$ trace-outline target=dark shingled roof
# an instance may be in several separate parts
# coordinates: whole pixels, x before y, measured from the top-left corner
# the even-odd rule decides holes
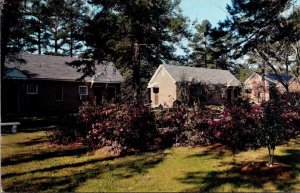
[[[165,65],[162,65],[169,73],[174,79],[176,82],[187,81],[191,81],[196,80],[196,81],[208,84],[214,84],[212,85],[219,84],[229,86],[239,86],[240,82],[231,72],[227,70],[213,69],[204,68],[192,67],[185,66],[169,65],[163,64]]]
[[[267,79],[272,82],[279,83],[280,81],[281,78],[284,82],[289,82],[292,78],[293,77],[285,74],[277,74],[279,75],[275,74],[267,74],[265,75],[266,79]]]
[[[83,72],[78,72],[78,68],[66,64],[79,59],[75,58],[60,56],[44,55],[40,55],[25,53],[23,53],[19,56],[26,61],[23,65],[18,62],[6,62],[5,67],[8,68],[8,71],[16,68],[26,75],[30,79],[39,79],[54,80],[75,81],[83,76]],[[84,81],[90,82],[92,81],[96,83],[97,82],[101,83],[102,82],[108,83],[111,82],[119,83],[125,81],[120,73],[114,66],[112,63],[108,63],[105,65],[96,65],[96,74],[92,77],[86,77]]]

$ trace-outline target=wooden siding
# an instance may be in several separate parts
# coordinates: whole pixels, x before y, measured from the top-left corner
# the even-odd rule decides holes
[[[106,85],[100,84],[93,84],[92,88],[90,83],[80,82],[53,81],[13,80],[3,80],[2,95],[2,110],[3,114],[39,114],[37,113],[46,114],[51,114],[70,113],[77,112],[78,108],[82,101],[87,99],[91,99],[95,97],[94,90],[94,86],[103,86],[103,88],[107,88]],[[38,94],[27,94],[27,84],[38,85]],[[63,89],[63,100],[61,101],[56,100],[56,87],[60,85]],[[79,86],[87,86],[88,90],[88,96],[83,96],[80,100]],[[119,88],[119,84],[111,84],[110,87],[114,87]]]
[[[151,102],[152,100],[151,106],[154,107],[161,105],[164,107],[172,107],[175,100],[177,100],[176,87],[176,85],[173,80],[168,73],[164,68],[160,68],[162,69],[158,72],[158,74],[152,82],[154,83],[157,82],[159,83],[159,91],[157,97],[158,98],[155,98],[154,88],[151,88]],[[155,102],[157,100],[158,103],[156,105]]]

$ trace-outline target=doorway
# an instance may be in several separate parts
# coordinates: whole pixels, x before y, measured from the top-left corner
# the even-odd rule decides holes
[[[103,88],[101,87],[95,87],[93,88],[94,94],[95,98],[96,96],[96,101],[97,105],[101,105],[102,104],[103,96]]]

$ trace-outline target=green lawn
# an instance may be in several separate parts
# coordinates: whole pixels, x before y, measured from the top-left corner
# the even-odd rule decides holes
[[[300,138],[293,140],[287,145],[277,148],[276,153],[276,160],[291,165],[294,170],[296,175],[290,180],[273,180],[266,178],[260,178],[253,176],[249,176],[241,175],[239,171],[240,166],[245,163],[251,161],[256,161],[267,160],[267,150],[263,148],[259,150],[240,153],[234,156],[228,151],[217,145],[206,147],[190,148],[184,147],[167,149],[162,151],[156,152],[145,153],[141,155],[135,155],[118,158],[106,158],[99,155],[88,155],[85,148],[75,147],[55,147],[47,140],[45,132],[40,130],[35,130],[13,134],[2,134],[1,139],[1,153],[2,165],[1,170],[2,180],[1,184],[4,191],[24,191],[28,192],[33,191],[45,191],[49,192],[64,191],[90,192],[109,191],[121,191],[125,192],[132,191],[233,191],[291,191],[300,190]]]

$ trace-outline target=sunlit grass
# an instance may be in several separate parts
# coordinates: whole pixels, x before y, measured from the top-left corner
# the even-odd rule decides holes
[[[287,145],[278,147],[276,151],[277,159],[291,165],[296,173],[295,177],[287,181],[278,181],[266,180],[262,181],[256,177],[245,177],[240,174],[238,167],[243,164],[252,161],[261,161],[267,159],[267,152],[265,148],[254,151],[250,151],[239,153],[235,155],[221,147],[217,145],[213,146],[192,148],[186,147],[176,147],[155,152],[150,152],[139,155],[126,156],[119,158],[106,158],[100,155],[88,155],[85,148],[58,147],[51,145],[47,139],[44,131],[34,131],[28,133],[22,132],[15,134],[7,134],[1,137],[1,152],[2,166],[1,170],[2,180],[2,187],[4,191],[24,192],[37,191],[55,192],[60,191],[95,192],[106,191],[120,191],[124,192],[133,191],[200,191],[291,191],[300,190],[300,139],[294,139]]]

